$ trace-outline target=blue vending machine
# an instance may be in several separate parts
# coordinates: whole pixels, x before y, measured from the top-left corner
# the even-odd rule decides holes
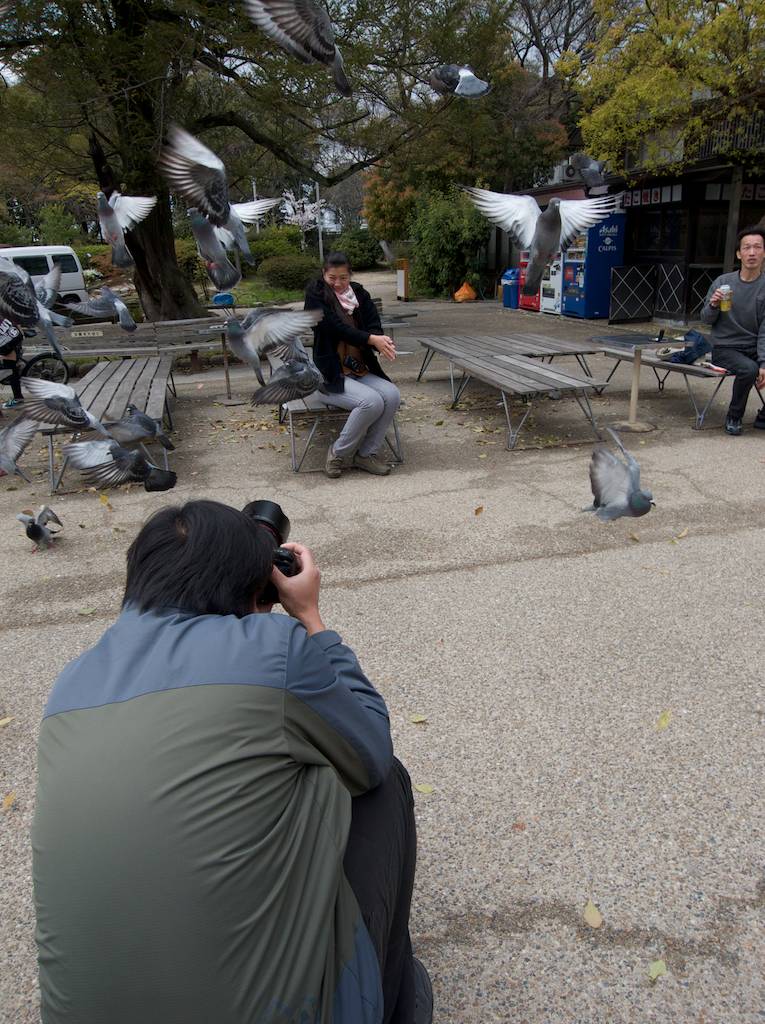
[[[624,212],[618,212],[595,225],[573,240],[563,255],[563,281],[562,310],[565,315],[586,318],[605,318],[609,317],[611,269],[623,264],[626,218]]]

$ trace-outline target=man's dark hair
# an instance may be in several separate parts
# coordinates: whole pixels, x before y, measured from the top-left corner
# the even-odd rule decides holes
[[[754,225],[742,229],[738,232],[736,242],[736,250],[738,251],[744,237],[751,235],[758,235],[763,241],[764,246],[765,244],[765,228],[758,225]]]
[[[208,500],[195,500],[180,506],[165,507],[150,517],[127,551],[127,576],[123,606],[130,604],[142,612],[167,608],[177,608],[193,614],[231,614],[241,617],[251,612],[255,597],[262,592],[270,577],[276,544],[270,534],[241,512],[224,504]]]
[[[324,260],[323,267],[323,271],[326,271],[332,268],[339,268],[345,266],[352,272],[352,268],[349,259],[345,253],[339,251],[335,251],[328,254]]]

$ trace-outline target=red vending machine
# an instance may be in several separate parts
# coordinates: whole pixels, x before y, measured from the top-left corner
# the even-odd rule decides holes
[[[520,287],[519,306],[524,309],[534,311],[540,311],[540,296],[541,286],[535,295],[529,296],[523,294],[523,290],[526,277],[526,271],[528,264],[530,255],[529,251],[521,251],[519,261],[520,269]]]

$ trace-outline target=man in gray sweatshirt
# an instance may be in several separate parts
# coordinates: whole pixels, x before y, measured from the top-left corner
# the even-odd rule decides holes
[[[736,256],[741,265],[740,270],[719,276],[712,282],[701,313],[701,320],[712,325],[711,338],[713,347],[711,355],[712,362],[735,373],[732,397],[726,418],[725,431],[735,437],[742,433],[742,422],[750,390],[755,383],[759,390],[765,386],[765,256],[765,229],[754,226],[743,229],[738,235]],[[725,285],[730,288],[731,305],[728,310],[720,310]],[[761,408],[754,421],[754,427],[765,430],[765,408]]]

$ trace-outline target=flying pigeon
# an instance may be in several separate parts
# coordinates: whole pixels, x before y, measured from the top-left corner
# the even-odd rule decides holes
[[[97,486],[114,486],[126,483],[142,483],[146,491],[163,491],[173,488],[177,481],[177,475],[173,471],[160,469],[151,462],[139,451],[131,451],[120,446],[115,440],[68,443],[62,450],[65,457],[80,471],[87,482]]]
[[[35,378],[24,377],[22,381],[22,388],[25,394],[24,416],[45,423],[68,426],[76,432],[94,430],[107,437],[109,436],[102,423],[83,407],[74,389],[66,385]]]
[[[126,411],[127,415],[120,420],[112,421],[104,421],[104,426],[112,438],[121,444],[139,444],[145,441],[158,441],[167,451],[173,451],[175,447],[156,421],[151,417],[140,411],[134,405],[129,404]]]
[[[539,289],[546,265],[555,253],[564,249],[578,234],[614,213],[619,207],[622,195],[606,196],[584,200],[563,200],[552,197],[543,213],[532,196],[496,193],[479,188],[465,188],[478,209],[488,219],[513,235],[522,249],[531,251],[523,291],[524,295],[535,295]]]
[[[131,267],[134,262],[125,242],[124,231],[131,229],[148,215],[157,203],[157,197],[141,197],[123,196],[117,191],[112,192],[108,200],[103,192],[99,191],[97,195],[97,214],[103,240],[112,247],[112,262],[115,267]]]
[[[640,467],[636,459],[626,450],[617,434],[612,429],[606,428],[624,457],[626,464],[606,447],[598,447],[594,449],[590,465],[590,479],[594,498],[592,506],[588,506],[584,511],[593,511],[605,523],[623,516],[632,517],[639,517],[647,514],[655,503],[651,492],[640,488]]]
[[[60,520],[50,507],[42,505],[36,514],[31,509],[24,510],[16,516],[17,520],[24,524],[26,536],[36,544],[35,552],[42,546],[48,549],[52,546],[54,537],[61,531],[49,529],[47,524],[51,522],[63,526]]]
[[[254,392],[250,404],[257,405],[270,404],[279,405],[297,399],[304,398],[318,390],[325,392],[325,382],[321,373],[309,357],[299,337],[294,337],[289,341],[280,345],[269,346],[268,351],[276,358],[284,361],[273,370],[268,383]]]
[[[31,479],[19,468],[16,462],[39,429],[39,424],[33,420],[24,416],[17,418],[8,426],[0,430],[0,476],[7,476],[17,475],[23,478],[26,482],[31,483]]]
[[[33,285],[38,302],[42,304],[45,308],[51,309],[58,297],[60,291],[61,277],[62,270],[60,264],[56,263],[51,271]]]
[[[430,84],[434,91],[442,95],[453,94],[460,97],[475,98],[485,95],[490,91],[491,86],[475,76],[470,68],[451,64],[440,66],[433,71],[430,77]]]
[[[569,161],[572,166],[579,171],[584,182],[588,190],[599,188],[605,185],[605,179],[604,174],[606,165],[606,161],[598,161],[583,153],[576,153],[571,156]]]
[[[291,311],[268,309],[257,309],[250,312],[242,321],[231,319],[226,322],[227,341],[235,355],[252,366],[261,385],[265,385],[260,366],[261,358],[269,351],[273,351],[276,356],[287,360],[296,358],[293,342],[298,334],[308,332],[323,318],[322,310]]]
[[[267,211],[282,203],[282,199],[262,199],[236,204],[231,204],[229,217],[224,226],[214,228],[215,234],[226,249],[238,248],[246,262],[251,265],[255,263],[250,250],[244,226],[252,224]]]
[[[307,64],[322,63],[332,68],[334,81],[340,93],[345,96],[352,96],[352,90],[346,76],[342,57],[335,43],[334,31],[327,11],[314,0],[244,0],[245,12],[254,24],[297,60]]]
[[[241,274],[228,259],[223,245],[216,235],[213,225],[196,209],[192,207],[188,211],[193,235],[197,244],[199,255],[205,263],[207,272],[219,292],[233,288],[241,279]]]
[[[40,301],[38,292],[26,270],[4,257],[0,257],[0,316],[5,316],[17,325],[24,326],[41,326],[54,352],[61,358],[64,358],[53,330],[53,323],[63,326],[72,326],[72,319],[56,314]],[[37,286],[47,299],[50,290],[41,281]],[[51,271],[44,280],[48,281],[55,272]]]
[[[67,308],[84,316],[103,319],[107,318],[111,319],[116,313],[118,317],[120,326],[127,332],[135,332],[137,326],[124,302],[120,299],[118,295],[106,286],[101,286],[99,297],[90,297],[86,302],[67,303]]]

